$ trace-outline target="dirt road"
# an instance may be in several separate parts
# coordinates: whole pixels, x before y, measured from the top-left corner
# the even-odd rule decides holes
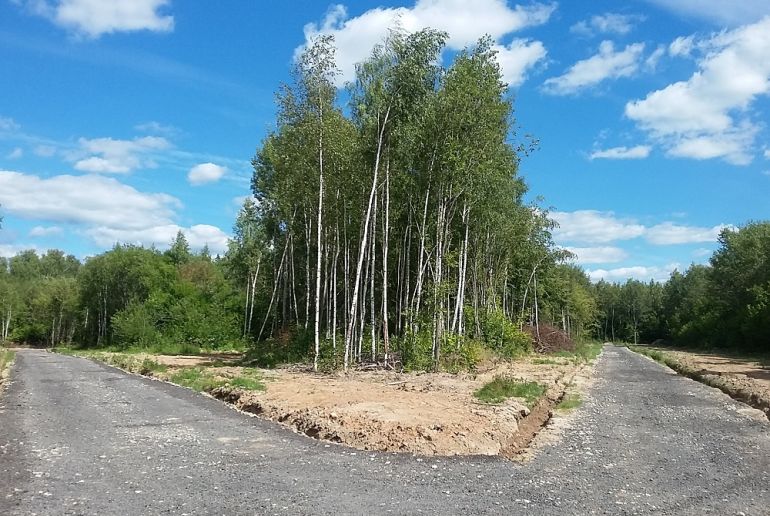
[[[654,362],[621,348],[608,347],[596,366],[598,378],[582,407],[576,410],[560,440],[542,448],[531,461],[521,464],[495,458],[423,458],[406,455],[358,452],[292,433],[274,423],[241,415],[219,402],[175,386],[143,379],[82,359],[33,351],[20,351],[13,373],[14,379],[0,401],[0,514],[411,514],[420,513],[469,514],[492,513],[533,514],[766,514],[770,505],[770,422],[718,391],[676,375]]]

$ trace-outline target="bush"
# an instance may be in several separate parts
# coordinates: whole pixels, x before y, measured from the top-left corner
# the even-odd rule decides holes
[[[481,328],[486,346],[505,358],[513,358],[532,352],[532,338],[520,329],[518,324],[512,321],[499,308],[491,311],[486,312],[481,319]]]
[[[112,323],[114,338],[118,348],[123,349],[134,346],[144,348],[155,344],[162,338],[160,332],[156,329],[157,320],[150,312],[144,303],[130,303],[127,307],[113,316]]]
[[[465,370],[475,370],[477,365],[481,362],[484,357],[486,349],[483,342],[470,338],[457,335],[448,335],[442,351],[442,368],[452,372],[457,372]]]

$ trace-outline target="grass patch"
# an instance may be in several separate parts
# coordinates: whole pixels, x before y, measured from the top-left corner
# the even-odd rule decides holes
[[[576,364],[583,363],[591,363],[598,357],[602,350],[603,346],[602,342],[581,342],[576,344],[575,350],[570,352],[568,351],[563,351],[552,354],[553,356],[572,359]]]
[[[641,354],[650,358],[657,362],[667,366],[679,372],[681,368],[677,360],[664,352],[657,349],[651,349],[644,346],[633,345],[629,345],[628,348],[636,353]]]
[[[257,377],[237,376],[229,380],[228,384],[233,387],[246,390],[259,391],[266,389],[264,385]]]
[[[200,368],[195,367],[182,369],[172,374],[169,380],[173,383],[190,388],[199,392],[205,391],[207,392],[213,390],[226,384],[224,380],[215,378],[214,376]]]
[[[533,359],[532,359],[531,363],[537,365],[558,365],[561,363],[553,359],[547,358],[535,358]]]
[[[15,357],[15,352],[10,350],[0,349],[0,377],[2,377],[6,368],[9,368],[13,361]]]
[[[245,390],[251,390],[255,391],[264,390],[265,386],[260,380],[257,374],[254,372],[229,378],[216,375],[204,368],[198,367],[184,368],[173,373],[169,378],[170,381],[181,386],[187,387],[199,392],[210,392],[219,387],[228,386]]]
[[[574,409],[582,405],[582,399],[579,393],[572,393],[564,396],[560,402],[556,405],[556,409],[563,410],[569,410]]]
[[[497,377],[479,389],[473,394],[476,398],[485,403],[497,404],[502,402],[509,398],[523,398],[529,407],[533,404],[547,391],[545,386],[536,382],[526,382],[515,378]]]

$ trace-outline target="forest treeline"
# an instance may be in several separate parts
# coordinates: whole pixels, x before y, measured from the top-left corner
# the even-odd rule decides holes
[[[617,341],[674,340],[696,344],[743,346],[769,342],[770,244],[767,224],[751,224],[738,231],[725,230],[711,264],[674,274],[668,283],[594,284],[550,238],[553,225],[546,210],[523,202],[527,187],[518,174],[519,158],[530,149],[516,139],[512,100],[503,81],[489,38],[455,55],[449,67],[439,64],[447,34],[427,29],[410,35],[394,32],[356,70],[356,79],[339,95],[332,38],[319,38],[299,56],[291,82],[277,92],[277,123],[259,147],[253,161],[252,197],[243,202],[225,254],[192,253],[182,232],[166,251],[123,245],[82,262],[59,251],[25,252],[0,263],[0,317],[4,339],[43,345],[70,344],[179,352],[246,347],[264,364],[304,360],[344,368],[361,361],[394,362],[413,369],[467,368],[489,353],[511,357],[536,347],[540,327],[553,325],[577,340],[592,338]]]

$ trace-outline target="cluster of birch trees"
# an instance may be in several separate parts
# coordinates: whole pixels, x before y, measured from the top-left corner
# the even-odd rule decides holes
[[[546,275],[559,267],[560,254],[551,245],[547,213],[522,202],[527,187],[517,173],[520,154],[528,150],[515,142],[513,107],[489,38],[455,55],[448,68],[440,64],[447,34],[428,29],[408,35],[395,31],[356,68],[356,76],[339,101],[333,39],[321,36],[303,52],[295,66],[293,83],[279,90],[276,129],[264,140],[254,159],[253,192],[256,200],[245,203],[240,220],[251,218],[257,240],[245,281],[247,297],[262,285],[268,294],[260,319],[252,323],[251,307],[246,321],[257,341],[294,327],[312,332],[315,367],[323,355],[339,356],[345,369],[354,361],[374,359],[387,363],[396,351],[400,356],[420,354],[438,368],[444,353],[461,351],[468,342],[484,342],[500,315],[508,321],[507,336],[523,348],[528,344],[520,329],[524,323],[539,324],[545,303],[566,322],[565,307],[580,328],[589,327],[593,306],[574,306],[572,292],[547,291]],[[575,288],[589,289],[587,277],[578,270],[584,281],[568,283]]]

